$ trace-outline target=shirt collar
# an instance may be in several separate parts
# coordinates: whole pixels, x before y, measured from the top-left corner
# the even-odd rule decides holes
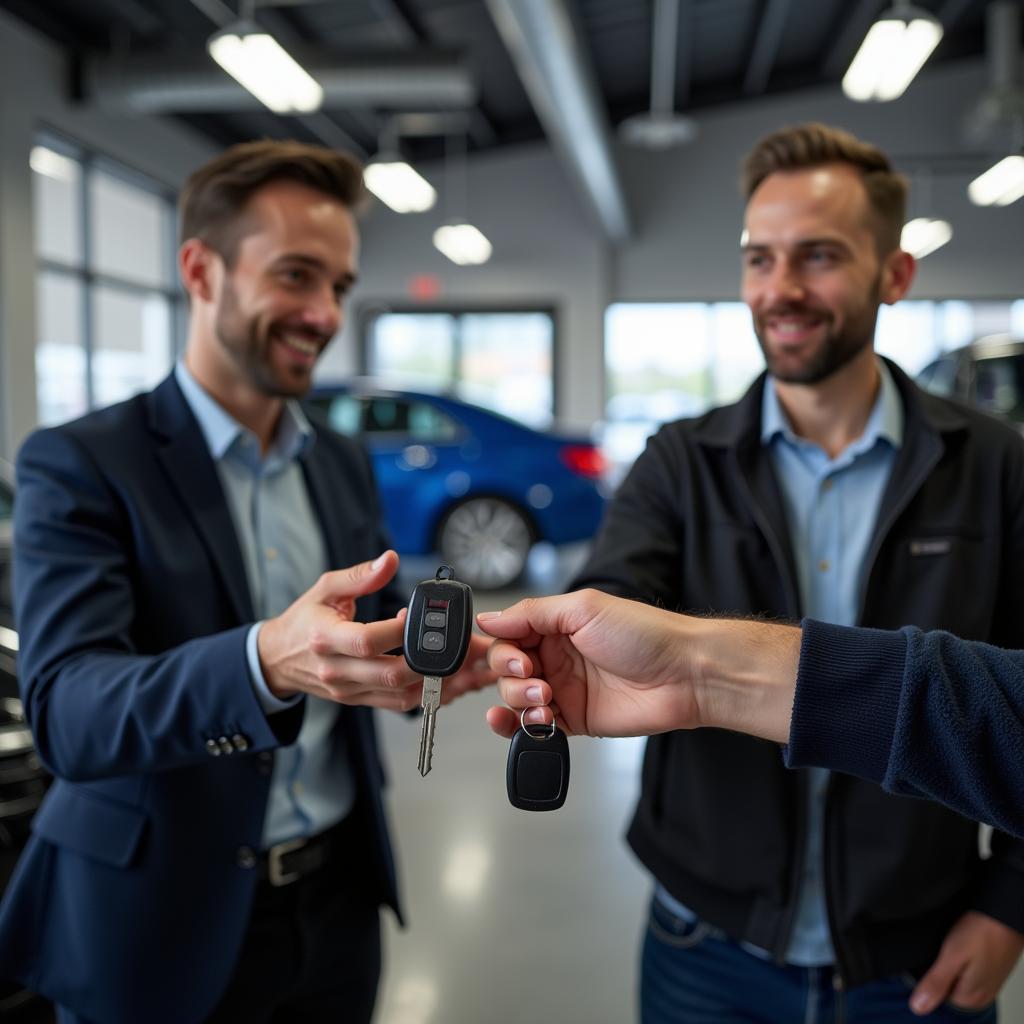
[[[191,410],[196,417],[210,453],[216,462],[220,460],[242,439],[249,438],[255,439],[255,435],[236,420],[201,386],[185,365],[180,359],[175,366],[175,378]],[[284,402],[283,412],[271,450],[287,461],[297,458],[308,450],[316,438],[313,429],[297,401],[289,399]]]
[[[849,447],[857,451],[868,451],[879,440],[886,440],[896,449],[901,447],[904,435],[904,412],[902,400],[891,373],[883,360],[876,359],[880,377],[880,388],[862,435]],[[769,374],[765,379],[762,405],[761,426],[761,441],[767,447],[776,436],[780,436],[790,443],[795,444],[801,441],[793,431],[779,401],[775,390],[773,377]]]

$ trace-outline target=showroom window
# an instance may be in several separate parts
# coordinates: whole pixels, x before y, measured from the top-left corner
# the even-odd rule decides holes
[[[657,425],[668,420],[699,414],[714,405],[735,401],[764,366],[747,307],[741,302],[691,303],[616,303],[607,308],[605,321],[606,393],[605,419],[599,430],[608,457],[619,470],[634,460]],[[1011,333],[1024,338],[1024,299],[1000,301],[932,301],[910,300],[881,308],[876,332],[876,349],[914,376],[941,354],[986,334]]]
[[[48,134],[38,138],[31,155],[35,241],[38,270],[36,371],[39,422],[53,424],[151,387],[167,374],[175,357],[175,325],[182,314],[182,297],[175,278],[175,213],[170,192],[111,160]]]
[[[372,311],[363,318],[364,371],[389,386],[434,392],[445,391],[538,428],[549,426],[554,418],[554,317],[550,311],[387,311]]]

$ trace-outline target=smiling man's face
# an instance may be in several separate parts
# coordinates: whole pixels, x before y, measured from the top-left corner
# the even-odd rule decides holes
[[[269,184],[253,195],[244,212],[247,224],[230,266],[225,269],[216,306],[214,332],[221,370],[265,395],[277,397],[297,397],[309,390],[316,361],[342,325],[343,301],[357,274],[358,234],[351,211],[337,200],[298,183],[284,181]]]
[[[895,301],[885,259],[881,257],[866,189],[856,169],[838,162],[813,168],[772,173],[755,189],[746,209],[743,254],[742,296],[751,311],[755,330],[770,372],[781,382],[812,384],[826,379],[872,345],[879,303]]]

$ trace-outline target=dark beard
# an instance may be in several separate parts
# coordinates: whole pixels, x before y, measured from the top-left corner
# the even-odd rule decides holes
[[[770,374],[778,380],[786,383],[812,385],[824,381],[847,365],[873,344],[880,295],[881,275],[880,271],[872,286],[866,303],[855,319],[848,320],[842,332],[833,332],[830,322],[824,342],[808,361],[795,370],[786,370],[780,367],[780,362],[770,354],[757,320],[753,318],[753,326]],[[799,313],[805,308],[796,303],[786,308],[773,310],[771,316],[788,311]]]
[[[254,321],[247,320],[239,308],[238,301],[230,280],[226,280],[216,318],[215,333],[223,349],[249,385],[267,397],[278,398],[303,397],[311,385],[311,374],[296,374],[293,382],[283,381],[276,377],[271,367],[269,355],[272,341],[269,327],[265,334]]]

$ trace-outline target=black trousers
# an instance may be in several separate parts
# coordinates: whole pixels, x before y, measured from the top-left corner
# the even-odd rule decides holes
[[[381,971],[380,919],[375,887],[367,884],[366,862],[352,851],[349,856],[334,858],[312,874],[277,889],[264,880],[258,883],[252,913],[236,969],[221,1002],[207,1020],[208,1024],[370,1024]]]
[[[364,852],[365,840],[361,829],[346,822],[339,826],[344,840],[338,853],[316,871],[286,886],[275,888],[266,881],[258,881],[251,915],[238,961],[226,991],[205,1024],[370,1024],[381,971],[380,919],[376,885],[367,881],[373,875]],[[59,1024],[93,1024],[61,1007],[57,1009]]]

